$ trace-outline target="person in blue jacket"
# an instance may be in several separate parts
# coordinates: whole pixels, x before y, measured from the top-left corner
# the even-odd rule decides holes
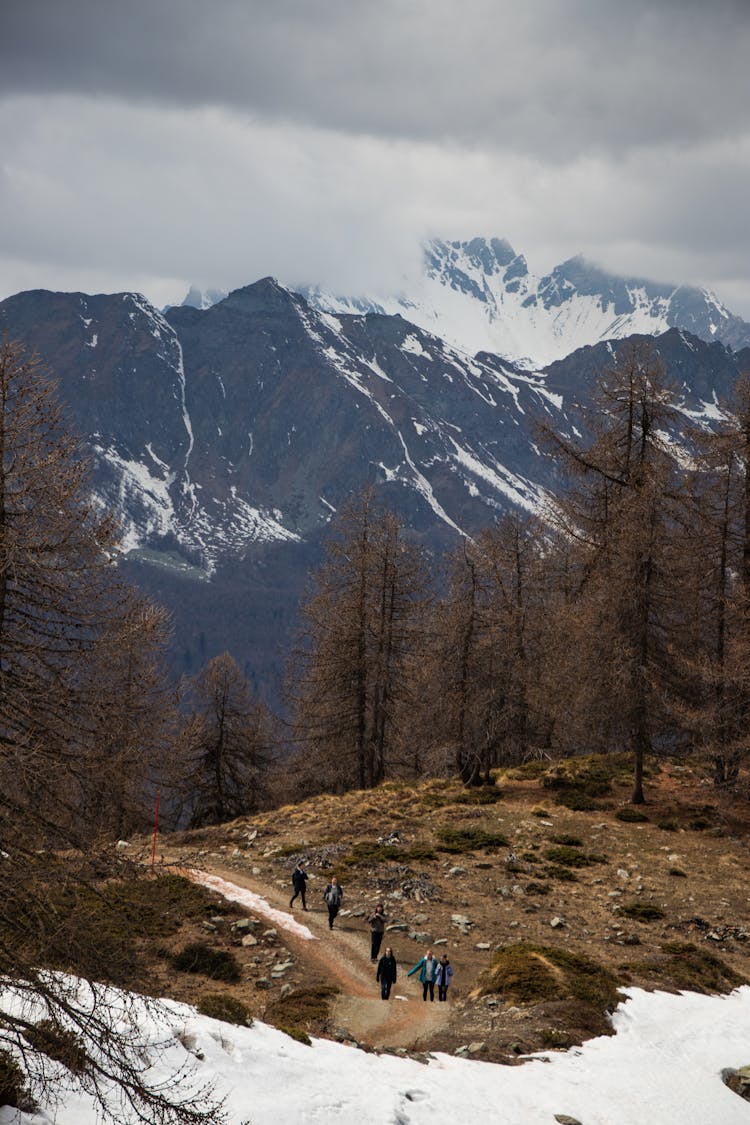
[[[434,1001],[434,994],[435,980],[437,968],[437,961],[431,950],[428,950],[425,956],[408,972],[407,976],[411,976],[419,971],[419,979],[423,987],[423,1001],[427,1000],[428,990],[430,997],[430,1002]]]
[[[436,970],[435,980],[438,990],[438,1001],[447,1001],[447,993],[453,974],[453,969],[446,954],[443,954],[440,958]]]

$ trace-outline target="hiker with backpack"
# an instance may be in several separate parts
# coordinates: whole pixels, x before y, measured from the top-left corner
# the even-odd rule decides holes
[[[334,921],[339,911],[343,896],[343,889],[339,883],[337,877],[333,876],[323,892],[323,896],[328,908],[329,925],[329,929],[333,929]]]
[[[292,884],[294,893],[290,899],[289,906],[291,911],[294,902],[298,896],[301,897],[303,911],[307,911],[306,900],[306,885],[308,876],[304,868],[304,862],[300,861],[294,869],[292,873]]]

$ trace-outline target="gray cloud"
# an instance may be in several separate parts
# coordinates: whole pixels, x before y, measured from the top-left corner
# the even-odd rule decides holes
[[[607,0],[532,0],[525,4],[487,0],[387,0],[376,6],[342,0],[132,0],[127,4],[106,4],[95,0],[24,0],[10,5],[4,20],[0,89],[17,92],[72,93],[187,106],[220,105],[280,121],[384,137],[441,140],[498,147],[561,159],[589,150],[619,153],[636,144],[698,141],[746,128],[747,60],[750,43],[750,9],[746,3],[715,0],[712,4]]]
[[[750,226],[744,218],[750,178],[750,127],[746,121],[750,8],[746,1],[622,0],[464,0],[384,0],[377,6],[330,0],[137,0],[115,5],[94,0],[10,0],[3,7],[0,43],[0,214],[0,296],[24,287],[141,288],[156,300],[178,300],[190,281],[233,287],[271,272],[290,282],[319,282],[344,291],[394,285],[412,267],[422,236],[506,235],[540,271],[581,250],[611,269],[712,286],[750,315]]]

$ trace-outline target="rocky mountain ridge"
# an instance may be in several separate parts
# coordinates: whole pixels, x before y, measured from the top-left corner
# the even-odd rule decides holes
[[[203,310],[185,305],[160,312],[138,294],[97,295],[26,292],[0,302],[0,329],[38,353],[61,382],[61,392],[92,459],[94,491],[102,504],[120,513],[127,565],[138,568],[137,578],[174,611],[178,650],[185,668],[228,647],[254,676],[269,676],[276,649],[284,647],[308,569],[317,561],[328,522],[349,496],[371,482],[417,538],[433,551],[472,534],[511,508],[541,511],[556,483],[556,468],[537,446],[534,425],[540,417],[562,430],[570,426],[573,403],[587,398],[595,373],[613,360],[613,342],[586,347],[543,370],[527,371],[485,351],[472,357],[398,315],[325,313],[268,277]],[[691,416],[711,420],[749,356],[673,328],[655,341],[669,370],[679,378],[682,409]]]

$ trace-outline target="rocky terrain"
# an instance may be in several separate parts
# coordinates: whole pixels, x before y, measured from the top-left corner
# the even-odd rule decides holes
[[[648,778],[647,805],[640,811],[629,805],[628,762],[581,759],[558,766],[542,762],[497,776],[495,788],[468,792],[450,781],[384,785],[373,791],[321,797],[219,827],[158,839],[157,871],[200,871],[260,897],[248,909],[214,896],[205,916],[185,923],[169,942],[171,953],[194,940],[232,953],[240,976],[232,984],[174,971],[163,947],[153,964],[161,990],[194,1003],[218,991],[240,1000],[248,1012],[301,1036],[313,1032],[379,1050],[456,1052],[508,1063],[529,1050],[563,1048],[608,1030],[606,1012],[618,1002],[617,986],[633,985],[674,990],[729,991],[750,976],[750,923],[747,901],[749,811],[745,794],[718,794],[695,763],[665,763]],[[383,900],[389,920],[386,938],[399,960],[400,980],[388,1006],[380,1000],[369,959],[368,915]],[[447,1005],[422,1003],[420,988],[404,974],[429,949],[448,953],[456,974]],[[290,870],[299,858],[307,858],[311,875],[307,913],[289,913]],[[346,889],[344,908],[330,933],[320,890],[335,871]],[[148,861],[150,843],[129,841],[127,853]],[[308,926],[314,941],[302,935],[298,923]]]

